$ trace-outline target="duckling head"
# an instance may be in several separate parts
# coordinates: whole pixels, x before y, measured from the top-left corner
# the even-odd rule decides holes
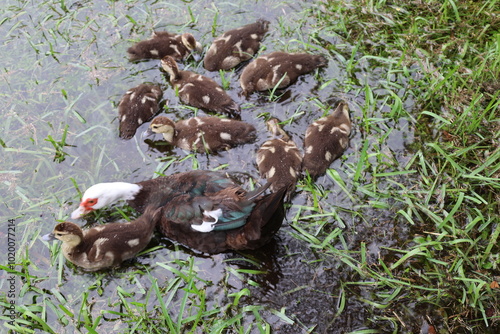
[[[158,116],[152,121],[149,127],[148,132],[157,133],[161,133],[166,141],[170,143],[173,143],[175,132],[175,124],[172,120],[167,117],[163,116]]]
[[[165,56],[165,57],[161,59],[161,66],[169,75],[171,80],[176,79],[178,75],[179,71],[177,64],[174,58],[170,56]]]
[[[42,240],[48,241],[57,239],[63,242],[66,247],[73,248],[77,246],[82,242],[83,236],[83,232],[79,226],[71,222],[63,222],[56,225],[52,233],[42,236]]]
[[[182,42],[186,48],[190,50],[194,50],[201,53],[202,47],[201,43],[197,42],[194,37],[191,33],[185,33],[181,35],[181,38]]]
[[[105,207],[118,201],[119,200],[133,200],[137,194],[141,190],[141,186],[135,184],[123,182],[113,182],[109,183],[100,183],[92,186],[86,190],[83,196],[78,209],[72,212],[71,217],[72,219],[76,219],[91,211]]]
[[[272,135],[276,137],[281,136],[282,141],[288,141],[291,139],[290,138],[287,133],[283,130],[279,123],[279,120],[276,118],[270,118],[266,123],[266,125],[269,131]]]

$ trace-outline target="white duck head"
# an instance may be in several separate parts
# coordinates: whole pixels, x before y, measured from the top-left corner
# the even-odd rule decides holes
[[[121,182],[111,182],[109,183],[100,183],[92,186],[85,191],[79,206],[76,210],[72,212],[71,217],[72,219],[76,219],[91,211],[102,208],[121,200],[133,200],[137,194],[141,190],[141,186],[136,184]]]

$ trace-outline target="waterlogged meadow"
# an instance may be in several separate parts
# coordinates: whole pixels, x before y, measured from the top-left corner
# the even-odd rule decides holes
[[[497,333],[500,326],[500,213],[500,4],[497,0],[473,1],[265,1],[24,1],[4,0],[0,6],[1,65],[0,198],[1,277],[0,286],[1,332],[26,333],[134,333]],[[256,170],[255,151],[270,137],[264,122],[270,116],[277,117],[300,148],[307,125],[332,111],[339,99],[348,101],[353,128],[348,149],[316,182],[306,177],[299,181],[296,193],[292,196],[282,229],[270,244],[256,251],[232,252],[206,256],[158,236],[138,257],[117,269],[88,274],[64,260],[59,243],[42,241],[40,236],[50,232],[58,221],[70,220],[69,213],[77,207],[82,192],[94,183],[109,181],[134,182],[193,169],[239,171],[247,174],[242,180],[248,187],[263,183]],[[118,138],[117,103],[128,89],[146,81],[164,87],[164,112],[177,120],[204,113],[181,104],[156,60],[130,63],[125,50],[135,42],[148,38],[153,30],[192,33],[206,50],[216,35],[262,18],[272,22],[260,53],[282,50],[322,54],[330,61],[327,67],[305,76],[287,89],[252,95],[247,99],[240,95],[239,76],[242,68],[222,73],[205,71],[201,63],[191,58],[183,67],[215,79],[242,107],[242,119],[258,128],[257,142],[214,155],[191,154],[139,136],[148,126],[143,124],[135,137],[127,141]],[[121,203],[74,222],[87,226],[133,218],[135,213]]]

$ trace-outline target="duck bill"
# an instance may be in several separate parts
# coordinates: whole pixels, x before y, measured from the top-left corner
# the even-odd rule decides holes
[[[51,241],[56,240],[55,235],[53,233],[49,233],[49,234],[44,235],[40,238],[44,241]]]
[[[76,210],[72,212],[71,217],[73,219],[77,219],[91,211],[93,211],[85,208],[86,207],[80,206]]]
[[[154,133],[151,128],[148,128],[147,130],[142,133],[141,137],[142,139],[151,137],[155,135],[155,131]]]

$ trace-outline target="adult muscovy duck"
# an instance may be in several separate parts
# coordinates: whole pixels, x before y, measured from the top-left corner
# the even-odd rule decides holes
[[[284,207],[283,200],[287,187],[263,196],[268,184],[252,192],[248,192],[231,180],[226,173],[201,170],[195,170],[135,183],[116,182],[96,184],[85,191],[78,209],[73,212],[71,216],[74,220],[91,211],[105,207],[120,200],[126,200],[130,206],[142,213],[148,205],[162,209],[163,214],[157,225],[163,235],[193,249],[208,253],[217,253],[230,250],[256,249],[269,242],[279,229],[284,218]]]

